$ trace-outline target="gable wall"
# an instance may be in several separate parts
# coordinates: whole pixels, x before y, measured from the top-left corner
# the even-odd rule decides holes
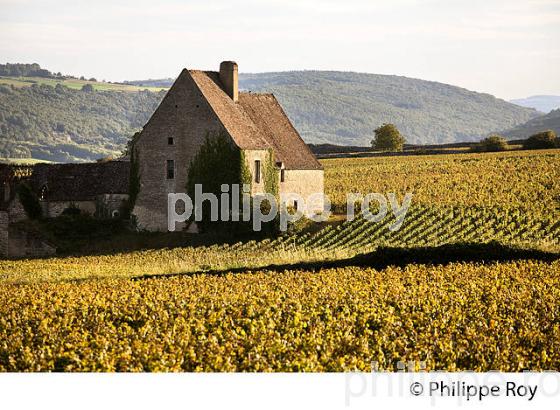
[[[265,177],[265,170],[267,165],[268,155],[268,150],[243,150],[247,167],[250,171],[251,175],[251,195],[254,195],[258,193],[263,193],[265,189],[264,183]],[[261,176],[260,183],[256,183],[255,178],[255,161],[260,159],[261,163]]]
[[[285,170],[285,181],[279,183],[279,190],[280,194],[294,193],[302,196],[307,203],[310,195],[317,193],[324,194],[324,174],[323,170]],[[312,213],[318,211],[322,211],[324,206],[324,202],[320,201],[318,202],[312,202],[316,205],[307,210]],[[293,206],[293,201],[288,201],[288,206]]]
[[[141,133],[135,145],[135,151],[139,166],[140,188],[133,211],[140,229],[163,231],[167,230],[167,193],[184,193],[186,189],[188,166],[198,151],[208,133],[215,134],[222,132],[228,134],[187,71],[183,71],[154,114]],[[168,181],[166,173],[167,160],[175,160],[175,179]],[[174,137],[174,145],[168,145],[168,137]]]

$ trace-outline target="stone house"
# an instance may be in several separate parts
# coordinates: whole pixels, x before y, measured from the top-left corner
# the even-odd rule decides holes
[[[0,257],[23,257],[51,255],[56,251],[54,247],[42,239],[40,234],[17,222],[28,219],[17,192],[18,185],[24,182],[38,199],[44,217],[50,218],[59,216],[64,210],[72,207],[77,208],[82,212],[100,218],[114,218],[120,216],[128,200],[130,165],[129,161],[109,161],[109,162],[78,164],[39,164],[32,166],[19,166],[0,164]]]
[[[64,210],[72,207],[77,208],[83,213],[102,218],[113,218],[121,216],[128,197],[129,187],[130,163],[126,161],[107,161],[107,162],[68,164],[38,164],[34,166],[32,174],[28,180],[29,185],[38,197],[43,210],[43,216],[52,218],[60,215]]]
[[[231,143],[242,151],[252,179],[251,185],[252,195],[264,192],[263,168],[270,165],[274,166],[280,194],[294,193],[306,198],[312,194],[323,193],[323,169],[287,117],[274,95],[238,92],[238,65],[234,62],[221,62],[219,72],[192,70],[184,69],[180,74],[148,122],[134,140],[133,147],[138,166],[139,188],[133,212],[141,229],[160,231],[167,230],[167,202],[169,193],[182,193],[186,190],[189,165],[209,135],[225,135]],[[317,202],[315,211],[322,211],[323,205]],[[271,151],[274,164],[268,164]]]

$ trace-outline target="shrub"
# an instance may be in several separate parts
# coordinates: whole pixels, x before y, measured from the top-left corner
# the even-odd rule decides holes
[[[94,90],[93,86],[90,84],[84,84],[81,89],[81,91],[88,92],[93,92]]]
[[[509,146],[507,140],[503,137],[499,135],[495,134],[480,141],[480,143],[472,147],[471,149],[476,152],[495,152],[507,150]]]
[[[40,219],[42,216],[42,208],[39,201],[37,197],[29,187],[29,186],[23,183],[18,186],[17,191],[18,196],[27,216],[28,217],[33,220]]]
[[[374,149],[385,151],[402,151],[405,141],[404,137],[400,133],[396,126],[392,124],[383,124],[382,126],[374,130],[375,136],[371,143]]]
[[[558,145],[558,141],[556,133],[552,130],[542,131],[531,136],[524,142],[523,147],[525,149],[543,149],[554,148]]]
[[[69,206],[62,211],[61,215],[68,216],[77,216],[82,214],[81,210],[73,203],[72,202]]]

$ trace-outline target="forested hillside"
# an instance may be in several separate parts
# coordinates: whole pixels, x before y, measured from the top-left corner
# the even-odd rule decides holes
[[[273,92],[277,97],[305,140],[312,143],[330,143],[342,145],[368,145],[373,137],[373,130],[381,124],[388,122],[396,124],[410,144],[437,144],[478,140],[491,132],[514,127],[538,115],[535,110],[517,106],[487,94],[476,93],[465,89],[445,84],[397,76],[343,72],[311,71],[289,72],[240,75],[240,87],[257,92]]]
[[[494,131],[512,128],[540,115],[536,110],[510,103],[487,94],[473,92],[456,86],[398,76],[345,72],[323,71],[295,71],[289,72],[251,74],[239,73],[240,89],[257,92],[273,92],[307,143],[366,146],[370,144],[374,129],[386,122],[395,123],[405,136],[409,144],[437,144],[476,141]],[[171,86],[173,79],[129,81],[128,83],[136,86],[153,87]]]
[[[61,85],[55,87],[44,85],[36,85],[18,88],[9,86],[0,85],[0,157],[27,158],[66,162],[71,161],[91,161],[101,157],[119,154],[135,131],[143,126],[157,106],[163,94],[147,91],[133,92],[73,90]]]
[[[547,130],[554,130],[560,136],[560,109],[556,109],[547,114],[530,120],[526,123],[509,130],[503,132],[504,135],[510,138],[526,138],[536,133]]]
[[[296,71],[278,73],[240,74],[240,89],[258,92],[274,92],[306,142],[369,146],[375,128],[387,121],[396,124],[410,144],[435,144],[474,141],[492,132],[512,128],[538,116],[537,111],[512,104],[489,95],[469,91],[455,86],[396,76],[339,72],[313,71]],[[141,89],[145,87],[166,87],[172,83],[172,79],[133,81],[123,84],[99,82],[51,73],[35,64],[0,65],[0,157],[29,158],[56,161],[87,161],[120,153],[133,133],[144,125],[157,106],[166,91],[154,92]]]

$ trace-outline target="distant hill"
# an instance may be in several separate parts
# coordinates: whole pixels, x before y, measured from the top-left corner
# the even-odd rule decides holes
[[[273,92],[304,139],[307,143],[369,146],[375,128],[386,122],[395,123],[411,144],[435,144],[476,141],[494,131],[519,125],[540,114],[534,110],[520,107],[489,95],[470,91],[456,86],[398,76],[328,71],[295,71],[287,72],[252,74],[240,74],[240,89],[258,92]],[[157,87],[170,86],[174,79],[157,79],[125,82],[132,85]]]
[[[102,157],[118,155],[124,148],[130,137],[145,124],[159,103],[164,94],[147,91],[131,92],[109,91],[88,91],[74,90],[61,85],[54,86],[36,85],[18,88],[11,86],[0,85],[0,157],[9,158],[29,158],[60,162],[91,161]]]
[[[92,161],[103,157],[120,155],[132,134],[143,126],[157,106],[164,94],[160,88],[146,87],[98,81],[94,78],[86,79],[60,73],[53,73],[37,64],[9,64],[0,64],[0,158],[51,161],[59,162]]]
[[[510,102],[516,104],[520,106],[532,108],[544,113],[548,113],[552,110],[560,108],[560,96],[548,95],[538,95],[525,98],[511,100]]]
[[[510,138],[526,138],[538,132],[548,130],[554,130],[560,136],[560,109],[556,109],[547,114],[530,120],[524,124],[502,132],[502,134]]]
[[[490,132],[519,125],[539,114],[534,110],[520,107],[489,95],[470,91],[451,85],[397,76],[343,72],[313,71],[296,71],[277,73],[250,74],[240,75],[240,87],[257,92],[273,92],[278,98],[304,139],[312,143],[327,143],[343,145],[368,145],[372,138],[374,129],[385,122],[395,123],[410,144],[438,144],[479,140]]]
[[[155,87],[170,88],[173,83],[176,80],[172,78],[167,78],[163,79],[156,79],[140,80],[128,81],[124,81],[123,84],[141,87]]]
[[[290,72],[240,75],[240,88],[257,92],[274,92],[307,143],[369,146],[375,128],[385,122],[395,123],[411,144],[436,144],[475,141],[494,131],[513,128],[537,116],[537,111],[512,104],[489,95],[474,92],[450,85],[396,76],[322,71],[296,71]],[[131,81],[123,83],[112,83],[52,73],[36,64],[7,64],[0,68],[0,104],[0,157],[31,158],[52,161],[88,161],[104,156],[119,154],[135,131],[142,127],[158,105],[172,79]]]

